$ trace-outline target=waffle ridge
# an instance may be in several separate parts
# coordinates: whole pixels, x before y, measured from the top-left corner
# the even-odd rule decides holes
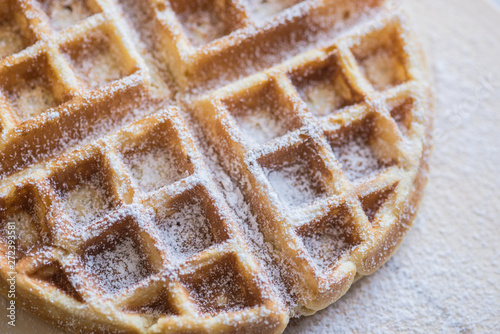
[[[281,333],[291,317],[312,314],[338,300],[356,280],[377,270],[392,254],[413,222],[425,186],[432,127],[432,95],[423,55],[408,25],[406,15],[392,8],[392,2],[379,0],[191,0],[5,0],[0,11],[0,291],[7,296],[9,272],[16,271],[17,303],[70,332],[184,333],[247,332]],[[14,222],[16,235],[14,242],[7,234]]]

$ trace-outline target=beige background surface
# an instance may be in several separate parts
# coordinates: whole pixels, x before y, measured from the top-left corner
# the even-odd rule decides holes
[[[287,333],[392,333],[396,332],[423,333],[494,333],[500,329],[500,176],[500,32],[500,11],[492,2],[472,0],[401,0],[426,46],[429,61],[435,76],[437,102],[435,128],[435,147],[432,159],[429,184],[417,221],[396,255],[376,273],[361,280],[337,303],[313,316],[292,321]],[[23,311],[18,310],[17,327],[11,330],[6,323],[5,299],[0,299],[0,333],[55,333],[60,332]]]

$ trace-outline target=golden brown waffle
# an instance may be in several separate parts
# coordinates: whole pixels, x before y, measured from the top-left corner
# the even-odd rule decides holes
[[[192,1],[170,0],[15,0],[3,2],[0,11],[0,289],[7,296],[12,272],[16,272],[16,303],[72,332],[194,333],[217,332],[282,332],[291,316],[308,315],[333,303],[361,276],[373,272],[390,257],[414,219],[426,179],[432,100],[423,58],[408,29],[405,17],[384,1],[310,0],[200,0]]]

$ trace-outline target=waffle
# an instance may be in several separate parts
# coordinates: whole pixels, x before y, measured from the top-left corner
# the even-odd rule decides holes
[[[406,16],[384,1],[370,0],[280,0],[258,1],[228,0],[144,0],[4,0],[0,10],[0,291],[8,297],[12,275],[15,271],[15,303],[71,332],[191,333],[224,332],[282,332],[291,317],[312,314],[338,300],[355,280],[376,270],[390,257],[413,221],[425,185],[430,142],[432,99],[423,56],[406,24]]]

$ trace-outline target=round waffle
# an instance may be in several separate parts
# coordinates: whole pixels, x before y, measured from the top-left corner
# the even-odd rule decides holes
[[[372,273],[390,257],[413,221],[425,185],[430,142],[432,99],[423,57],[408,28],[405,16],[383,0],[253,0],[145,0],[6,0],[0,10],[0,291],[17,304],[72,332],[191,333],[222,332],[282,332],[292,316],[309,315],[339,299],[357,278]],[[15,280],[15,294],[9,293]]]

